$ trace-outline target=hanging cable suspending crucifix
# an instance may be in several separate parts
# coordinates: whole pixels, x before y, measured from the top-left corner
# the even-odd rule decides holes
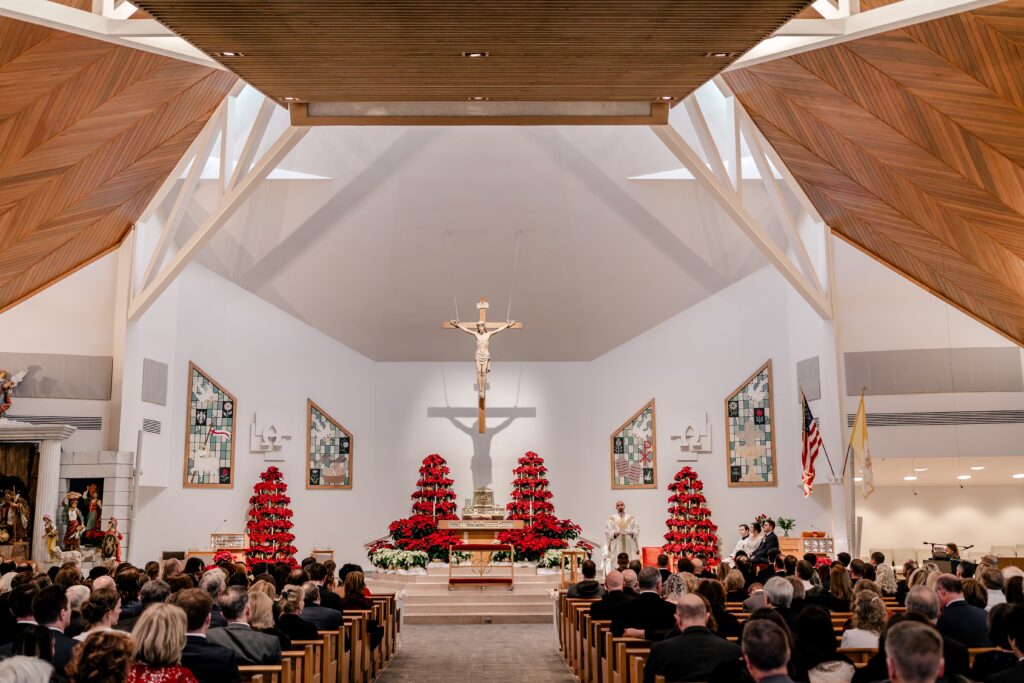
[[[454,271],[447,230],[444,234],[446,247],[448,253],[456,317],[442,324],[444,329],[457,329],[473,336],[476,341],[475,357],[478,398],[478,433],[485,433],[487,377],[491,367],[490,341],[492,337],[508,329],[522,329],[523,324],[511,319],[512,298],[518,261],[519,249],[522,231],[517,231],[506,321],[503,323],[487,322],[487,313],[490,303],[482,296],[477,304],[479,316],[477,321],[464,323],[459,320]]]

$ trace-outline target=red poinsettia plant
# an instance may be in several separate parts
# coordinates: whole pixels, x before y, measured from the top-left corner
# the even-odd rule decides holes
[[[703,485],[696,472],[689,467],[683,467],[676,475],[668,487],[670,491],[668,512],[670,516],[666,521],[667,529],[663,550],[671,555],[692,557],[698,555],[706,557],[706,566],[716,566],[720,561],[718,547],[717,527],[711,522],[711,513],[706,504],[706,499],[702,493]]]
[[[498,534],[499,542],[513,544],[518,559],[538,560],[550,549],[569,548],[569,541],[578,538],[581,528],[568,519],[563,520],[554,516],[554,506],[550,501],[554,496],[548,488],[550,483],[546,476],[547,470],[543,460],[537,453],[531,451],[519,458],[517,467],[513,469],[514,478],[509,502],[506,506],[508,520],[524,520],[525,525],[523,529],[505,531]]]
[[[432,560],[448,561],[449,546],[462,544],[461,540],[454,532],[438,529],[439,520],[457,520],[455,494],[451,487],[455,482],[449,477],[450,470],[444,458],[437,454],[431,454],[424,459],[419,470],[419,477],[416,484],[418,488],[411,495],[413,516],[393,521],[389,526],[389,531],[395,547],[405,550],[418,550],[426,552]]]
[[[290,497],[286,495],[287,487],[283,480],[283,476],[278,468],[271,466],[260,475],[260,481],[254,485],[253,494],[249,499],[250,509],[247,530],[249,535],[250,547],[246,555],[246,563],[250,568],[257,562],[282,562],[292,567],[299,566],[294,557],[297,551],[293,543],[295,537],[291,530],[294,526],[291,520],[293,513],[289,506],[291,502]]]

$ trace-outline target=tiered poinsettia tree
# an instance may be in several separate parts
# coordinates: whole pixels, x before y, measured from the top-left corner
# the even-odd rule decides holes
[[[292,567],[299,566],[294,557],[297,551],[292,543],[296,537],[290,532],[294,525],[291,520],[293,513],[289,506],[291,502],[290,497],[286,495],[287,487],[283,480],[283,476],[278,468],[271,466],[260,475],[260,481],[255,484],[253,494],[250,498],[249,520],[247,526],[250,548],[246,556],[248,567],[259,562],[282,562]]]
[[[717,527],[711,522],[711,513],[706,504],[706,499],[702,493],[703,485],[696,472],[689,467],[683,467],[675,476],[674,481],[668,485],[671,492],[668,500],[670,517],[666,521],[669,530],[665,535],[666,542],[663,549],[666,553],[677,556],[693,557],[699,555],[706,559],[705,566],[716,566],[720,561],[718,547]]]
[[[432,454],[424,459],[419,471],[417,490],[411,494],[413,516],[393,521],[389,527],[389,531],[396,547],[405,550],[418,550],[427,552],[431,560],[448,561],[449,545],[461,545],[461,539],[453,532],[439,529],[438,522],[442,520],[457,520],[455,494],[452,489],[453,481],[449,476],[450,470],[444,458],[437,454]]]
[[[506,505],[508,519],[525,521],[524,529],[501,532],[498,536],[499,542],[512,544],[516,551],[517,559],[538,560],[549,550],[569,547],[569,542],[579,536],[581,529],[570,520],[561,520],[554,516],[554,507],[551,501],[553,495],[548,488],[550,483],[546,476],[547,470],[542,458],[534,452],[528,452],[518,460],[518,465],[513,471],[515,477],[512,483],[511,501]],[[591,551],[590,546],[579,542],[577,545]]]

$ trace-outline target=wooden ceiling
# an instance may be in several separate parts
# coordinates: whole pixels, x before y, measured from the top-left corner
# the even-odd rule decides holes
[[[260,0],[140,0],[134,3],[270,97],[293,97],[305,102],[388,102],[492,100],[571,101],[655,101],[664,96],[684,97],[810,4],[810,0],[689,0],[685,1],[643,0],[596,2],[589,0],[489,2],[398,0],[370,3],[359,0],[291,0],[283,3]],[[463,57],[463,52],[486,51],[487,57]],[[222,52],[242,52],[242,57],[223,57]],[[728,57],[706,56],[726,52]]]
[[[726,73],[725,79],[831,227],[845,239],[1021,345],[1024,340],[1024,0],[1010,1],[922,24]],[[883,0],[860,0],[864,10],[887,3]]]
[[[234,83],[235,75],[27,23],[0,18],[0,277],[0,312],[94,259],[118,244]],[[82,10],[91,5],[91,0],[62,0]]]

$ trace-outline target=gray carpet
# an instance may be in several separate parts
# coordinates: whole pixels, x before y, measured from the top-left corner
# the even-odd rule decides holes
[[[556,633],[550,624],[492,624],[482,625],[404,625],[401,634],[401,648],[378,679],[378,683],[394,683],[414,680],[418,683],[437,683],[455,681],[529,681],[533,683],[572,683],[574,679],[558,652]]]

